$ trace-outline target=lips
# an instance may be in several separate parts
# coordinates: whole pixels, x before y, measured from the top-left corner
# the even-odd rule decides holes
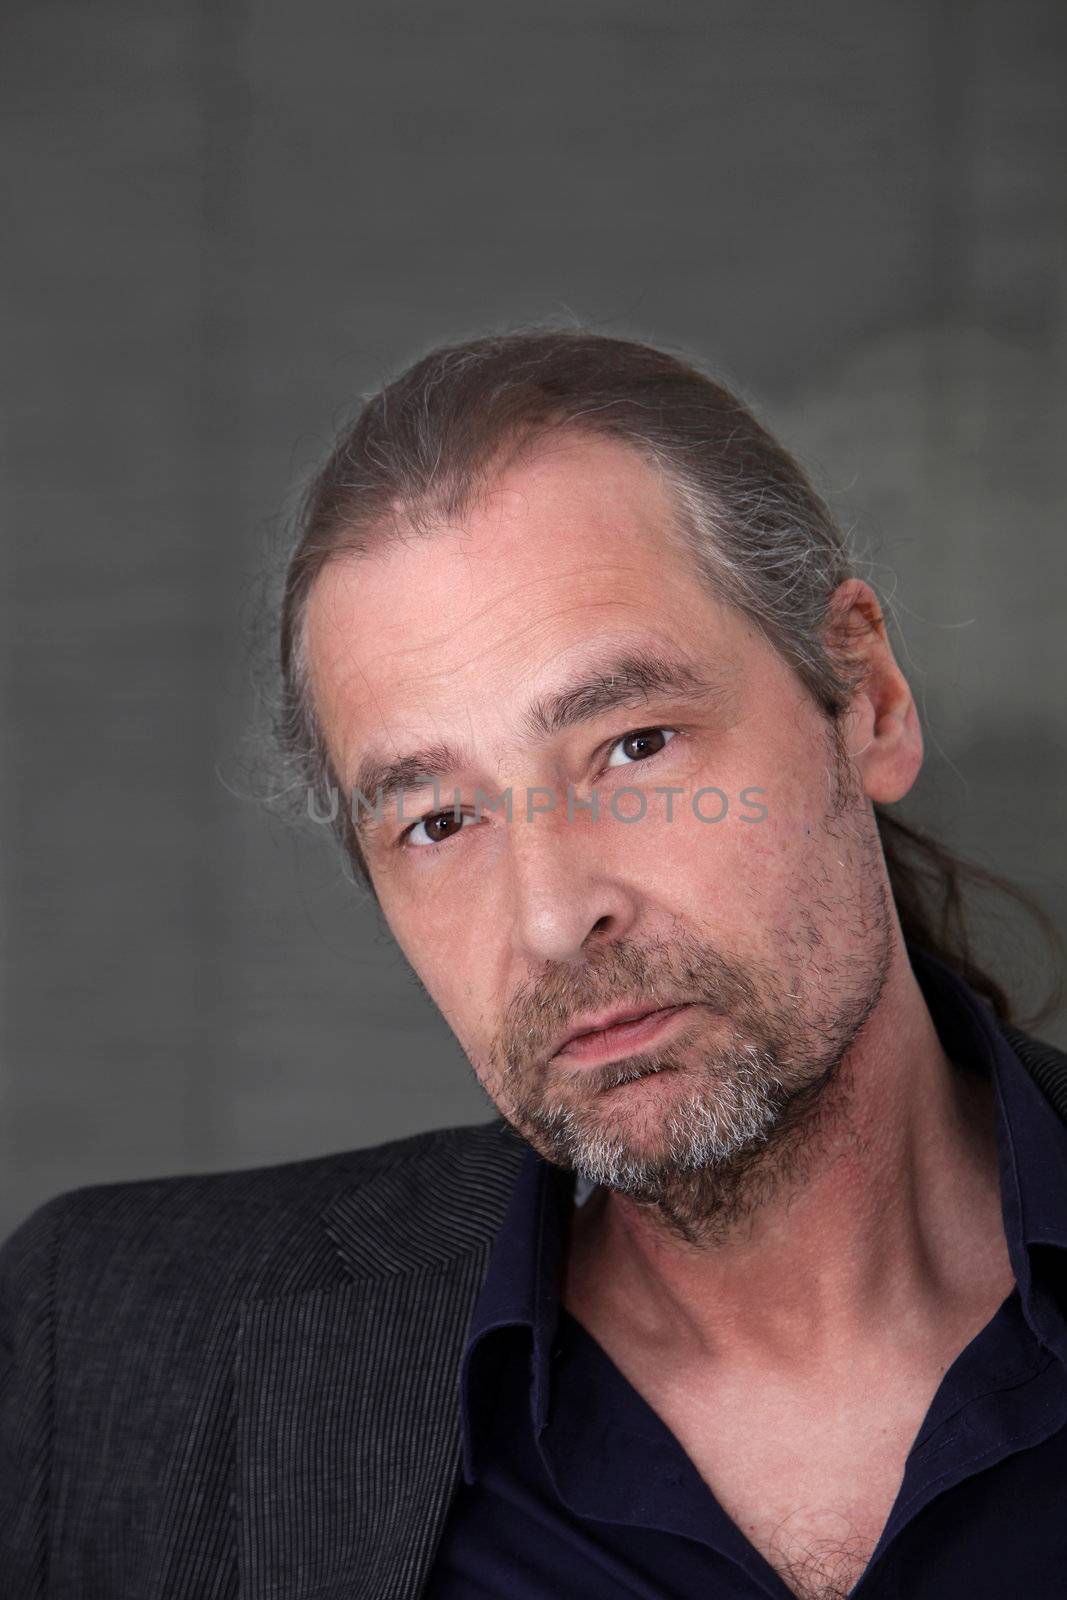
[[[579,1017],[566,1033],[559,1037],[553,1047],[553,1055],[558,1054],[574,1041],[615,1027],[677,1008],[686,1002],[678,1002],[671,1005],[650,1006],[646,1005],[612,1009]]]

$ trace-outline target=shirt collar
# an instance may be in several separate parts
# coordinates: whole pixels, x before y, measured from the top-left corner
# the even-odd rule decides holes
[[[530,1404],[535,1434],[542,1432],[548,1416],[550,1355],[556,1331],[564,1213],[575,1201],[575,1173],[550,1165],[530,1146],[522,1160],[500,1229],[495,1239],[486,1276],[469,1327],[460,1370],[461,1432],[464,1477],[474,1483],[480,1438],[504,1356],[500,1335],[506,1329],[525,1331],[525,1344],[532,1354]]]
[[[1030,1246],[1067,1247],[1067,1129],[1000,1029],[992,1012],[973,988],[939,958],[912,945],[908,955],[945,1051],[955,1063],[992,1075],[996,1094],[996,1127],[1004,1226],[1010,1258],[1026,1318],[1036,1335],[1067,1363],[1067,1324],[1054,1298],[1034,1279]],[[475,1481],[487,1407],[491,1405],[507,1348],[501,1331],[515,1329],[531,1359],[530,1405],[535,1435],[542,1433],[548,1417],[551,1354],[558,1320],[558,1291],[564,1220],[576,1197],[576,1174],[551,1165],[530,1146],[522,1161],[469,1327],[460,1368],[460,1408],[463,1472],[468,1484]],[[578,1200],[588,1191],[579,1179]]]
[[[911,946],[908,953],[945,1051],[960,1066],[970,1066],[992,1076],[995,1090],[997,1147],[1004,1229],[1009,1255],[1026,1320],[1037,1337],[1067,1363],[1067,1321],[1056,1298],[1042,1280],[1039,1257],[1043,1247],[1067,1248],[1067,1127],[999,1027],[993,1013],[972,987],[936,956]]]
[[[910,947],[909,954],[945,1051],[961,1065],[972,1065],[993,1076],[997,1103],[997,1133],[1007,1236],[1027,1246],[1052,1245],[1067,1249],[1067,1131],[1057,1112],[998,1026],[993,1013],[970,985],[943,962],[926,951]]]

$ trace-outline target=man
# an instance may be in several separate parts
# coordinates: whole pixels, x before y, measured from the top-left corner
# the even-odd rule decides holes
[[[1011,1024],[1008,999],[934,916],[924,884],[953,906],[960,871],[949,855],[884,812],[911,789],[923,760],[920,724],[877,603],[800,469],[737,400],[683,360],[627,341],[544,329],[432,352],[366,405],[310,488],[283,598],[281,741],[372,892],[400,948],[459,1040],[498,1115],[492,1121],[275,1169],[97,1187],[58,1197],[26,1222],[3,1251],[5,1560],[17,1596],[284,1596],[286,1600],[746,1596],[1063,1596],[1067,1566],[1067,1274],[1067,1058]]]

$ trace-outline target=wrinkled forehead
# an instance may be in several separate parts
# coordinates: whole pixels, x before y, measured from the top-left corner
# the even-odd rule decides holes
[[[661,475],[633,448],[611,439],[564,435],[543,440],[484,486],[480,495],[461,515],[408,531],[403,515],[367,539],[362,554],[341,551],[326,563],[312,585],[305,614],[307,652],[317,669],[328,665],[334,654],[354,654],[366,640],[366,656],[417,651],[432,636],[437,645],[460,635],[465,649],[480,630],[489,633],[516,612],[528,623],[572,598],[575,603],[644,585],[646,607],[655,608],[657,587],[669,578],[696,587],[700,582],[691,548],[678,534],[678,506]]]
[[[308,668],[317,715],[337,757],[367,735],[448,716],[480,724],[503,716],[534,683],[542,688],[626,644],[655,653],[667,645],[693,665],[737,655],[744,646],[737,614],[717,601],[690,557],[663,535],[674,508],[662,481],[634,451],[610,441],[566,440],[512,467],[459,525],[443,523],[430,538],[395,539],[367,554],[341,556],[327,564],[313,584],[306,615]]]

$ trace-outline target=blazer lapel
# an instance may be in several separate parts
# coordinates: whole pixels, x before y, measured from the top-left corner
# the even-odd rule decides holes
[[[324,1213],[323,1222],[343,1269],[328,1284],[290,1295],[244,1302],[237,1364],[237,1509],[241,1600],[415,1600],[426,1579],[449,1506],[459,1466],[458,1373],[467,1329],[525,1146],[499,1121],[478,1128],[444,1133],[344,1193]]]

